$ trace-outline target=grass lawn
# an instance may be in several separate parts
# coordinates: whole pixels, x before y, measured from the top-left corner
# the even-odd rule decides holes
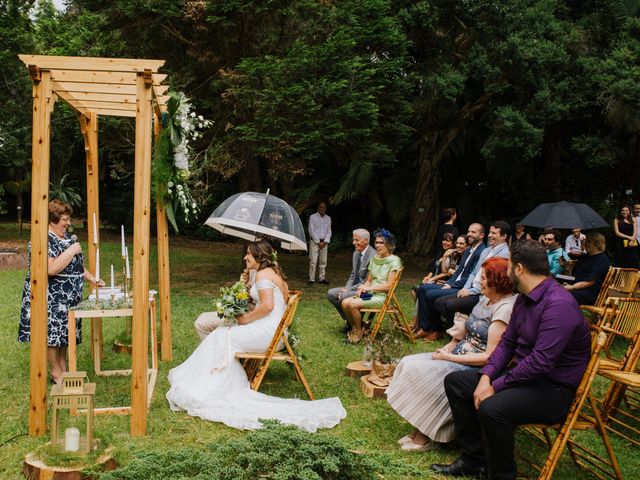
[[[337,436],[353,445],[359,451],[388,453],[395,459],[412,465],[414,473],[402,476],[392,475],[384,478],[432,478],[428,469],[430,463],[451,461],[458,455],[455,447],[437,449],[423,453],[402,453],[395,441],[412,429],[384,401],[365,398],[359,390],[359,380],[345,376],[344,368],[347,363],[361,357],[363,348],[345,344],[340,332],[342,321],[325,297],[325,287],[306,287],[307,256],[303,254],[290,254],[283,252],[278,258],[289,277],[289,287],[304,290],[296,318],[296,330],[301,338],[302,367],[317,398],[339,396],[348,413],[347,419],[334,428],[322,432]],[[166,379],[169,369],[185,360],[198,343],[192,323],[200,312],[211,310],[211,301],[221,285],[235,281],[241,268],[241,249],[239,245],[198,242],[172,238],[171,253],[171,272],[173,339],[173,363],[160,362],[160,370],[148,419],[148,435],[142,438],[129,438],[129,417],[113,416],[98,416],[95,421],[96,437],[110,438],[117,448],[117,458],[124,463],[130,451],[140,449],[166,451],[185,446],[204,446],[209,443],[242,436],[244,432],[170,411],[163,395],[169,387]],[[3,417],[0,428],[0,479],[22,479],[21,466],[24,455],[49,439],[27,436],[29,393],[29,345],[17,343],[16,336],[25,270],[1,270],[0,275],[0,340],[3,347],[3,359],[0,363],[0,407]],[[95,378],[87,346],[89,322],[85,322],[85,341],[79,348],[79,369],[89,371],[90,380],[97,383],[96,406],[113,406],[129,404],[130,378]],[[261,391],[277,396],[306,398],[302,386],[295,381],[291,372],[285,365],[276,364],[270,368]],[[634,478],[640,466],[636,450],[614,437],[614,445],[626,478]],[[336,287],[346,280],[351,265],[349,252],[329,255],[328,277]],[[423,274],[422,267],[408,261],[399,294],[406,314],[412,312],[410,288]],[[118,265],[120,244],[116,234],[102,233],[101,262],[106,273],[110,264]],[[554,478],[590,478],[586,473],[576,469],[566,454]],[[103,368],[125,368],[131,358],[106,350]],[[105,324],[105,343],[107,347],[122,333],[122,322],[106,319]],[[0,241],[17,240],[17,230],[10,224],[0,224]],[[406,342],[406,353],[426,351],[436,347],[422,343],[411,345]],[[151,289],[157,285],[155,248],[151,248]],[[518,448],[529,449],[529,437],[518,436]],[[83,231],[76,231],[83,242]]]

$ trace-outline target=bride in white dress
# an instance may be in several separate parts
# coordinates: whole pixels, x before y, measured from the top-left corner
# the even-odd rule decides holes
[[[288,288],[281,269],[272,259],[273,249],[267,241],[260,241],[249,245],[245,259],[247,269],[257,269],[256,282],[249,292],[256,305],[255,309],[238,317],[238,326],[220,326],[207,336],[186,361],[169,372],[170,388],[166,396],[173,411],[186,411],[189,415],[223,423],[233,428],[254,429],[261,427],[260,419],[274,419],[286,424],[291,424],[311,432],[319,428],[331,428],[347,415],[338,397],[312,401],[273,397],[251,390],[246,374],[239,360],[234,357],[236,352],[262,352],[266,350],[285,311]]]

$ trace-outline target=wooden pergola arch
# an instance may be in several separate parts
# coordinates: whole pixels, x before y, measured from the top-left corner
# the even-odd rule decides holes
[[[165,108],[167,86],[160,85],[167,75],[157,73],[165,60],[19,55],[29,71],[33,86],[31,255],[31,327],[29,435],[43,435],[46,431],[47,393],[47,273],[50,148],[50,120],[55,102],[60,98],[77,112],[85,143],[87,192],[87,220],[95,214],[99,224],[98,143],[98,116],[105,115],[135,118],[135,174],[133,256],[133,301],[131,411],[130,433],[135,436],[147,434],[148,311],[152,135],[160,134],[161,116]],[[162,360],[171,360],[171,336],[168,228],[165,209],[156,203],[157,221],[159,293],[160,301]],[[88,254],[90,271],[95,272],[95,246],[89,241]],[[93,238],[93,223],[88,221],[88,238]]]

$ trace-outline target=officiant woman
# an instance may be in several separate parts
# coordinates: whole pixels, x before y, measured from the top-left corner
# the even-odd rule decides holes
[[[82,298],[83,281],[86,280],[95,285],[104,286],[104,282],[84,268],[83,263],[82,247],[75,238],[70,237],[67,230],[71,223],[72,209],[70,205],[59,200],[54,200],[49,203],[48,248],[48,285],[47,298],[48,312],[47,359],[51,369],[50,382],[61,383],[62,373],[66,371],[66,355],[68,343],[68,320],[67,313],[69,308],[78,304]],[[27,252],[28,264],[22,299],[18,337],[19,342],[30,342],[30,264],[31,246],[29,242]],[[77,343],[81,343],[81,322],[77,320]]]

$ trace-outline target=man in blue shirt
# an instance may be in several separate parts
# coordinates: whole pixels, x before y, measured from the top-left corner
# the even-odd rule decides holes
[[[454,476],[485,476],[488,468],[489,478],[499,480],[515,480],[517,475],[514,453],[514,426],[525,424],[555,424],[563,421],[575,396],[575,390],[583,377],[590,355],[590,334],[589,327],[573,297],[549,275],[548,263],[545,249],[537,242],[529,240],[512,244],[509,266],[509,275],[520,294],[513,308],[511,320],[498,345],[480,372],[469,370],[454,372],[445,377],[444,384],[451,409],[461,454],[452,464],[433,464],[430,469],[443,475]],[[513,358],[514,366],[509,368]]]
[[[550,272],[554,277],[563,273],[565,264],[570,260],[564,249],[562,247],[562,238],[560,232],[556,229],[545,229],[544,235],[543,237],[545,245],[547,249],[547,254]]]

